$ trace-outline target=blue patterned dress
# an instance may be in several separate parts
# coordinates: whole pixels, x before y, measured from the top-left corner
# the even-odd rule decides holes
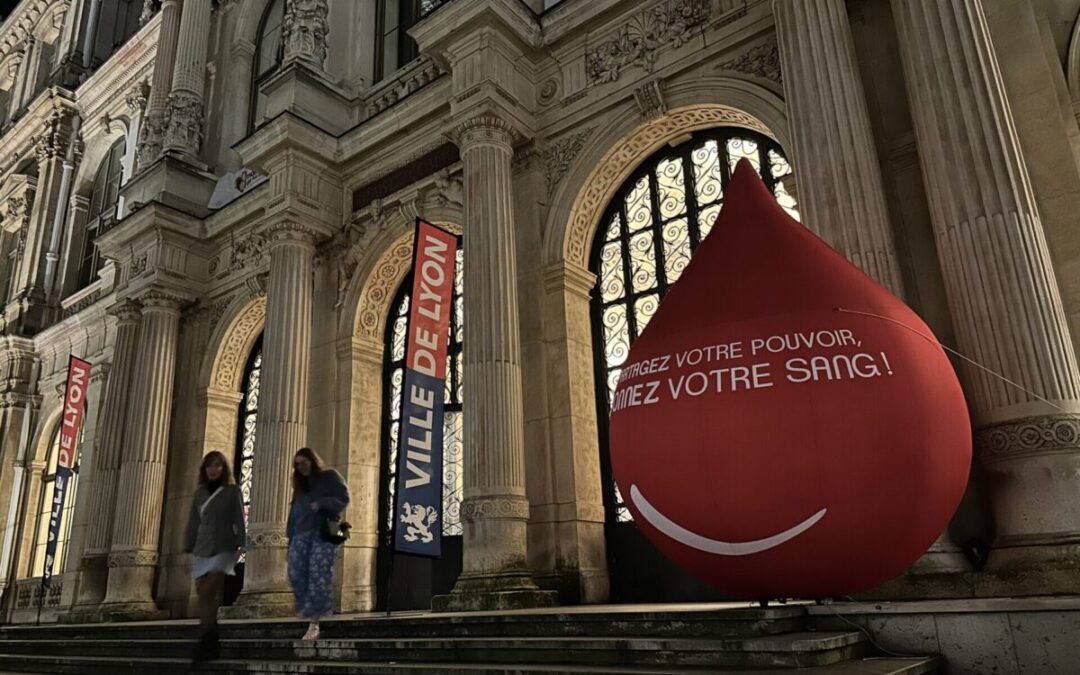
[[[310,477],[310,489],[297,493],[291,505],[286,532],[289,538],[288,557],[288,579],[295,595],[297,610],[301,617],[314,621],[331,614],[333,610],[331,594],[333,582],[332,573],[337,546],[322,539],[320,533],[324,519],[338,517],[349,502],[348,488],[339,473],[330,468]],[[312,504],[318,504],[318,510],[312,510]]]

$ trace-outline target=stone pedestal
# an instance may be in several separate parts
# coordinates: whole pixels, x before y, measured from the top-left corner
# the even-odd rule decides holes
[[[994,583],[984,584],[984,592],[999,594],[1080,592],[1080,497],[1080,376],[1042,226],[991,41],[981,0],[892,0],[914,121],[945,284],[960,351],[1001,378],[975,367],[964,368],[963,377],[974,424],[976,457],[987,467],[998,537],[987,568]]]
[[[796,179],[799,184],[800,211],[807,226],[880,284],[902,299],[903,289],[865,97],[855,59],[854,45],[844,0],[772,0],[784,73],[785,100],[790,121]]]
[[[522,389],[514,219],[512,206],[511,171],[513,129],[496,115],[480,115],[467,120],[456,129],[464,165],[465,221],[468,225],[469,259],[464,291],[465,334],[470,337],[464,352],[465,409],[482,412],[464,416],[463,570],[452,592],[432,599],[432,609],[438,611],[507,609],[555,604],[557,592],[539,590],[533,581],[526,560],[527,524],[530,506],[525,491]]]
[[[109,310],[117,319],[117,334],[112,361],[112,372],[101,411],[102,419],[101,443],[94,455],[94,477],[93,491],[90,497],[90,513],[80,569],[79,594],[76,605],[83,607],[95,607],[105,598],[108,574],[107,561],[110,550],[119,477],[129,401],[129,394],[138,345],[137,340],[141,310],[136,302],[124,300]]]
[[[285,220],[269,227],[270,273],[268,286],[260,406],[256,425],[257,460],[254,469],[244,589],[237,603],[226,612],[231,618],[293,615],[294,600],[286,578],[287,543],[285,529],[292,493],[291,485],[292,459],[296,451],[307,443],[308,394],[313,302],[313,266],[316,232],[293,221]]]
[[[138,344],[126,422],[127,427],[119,476],[111,545],[108,558],[109,573],[106,595],[99,611],[111,620],[152,618],[162,614],[153,601],[152,588],[158,558],[166,463],[172,404],[181,299],[158,291],[152,291],[139,299],[142,305]]]

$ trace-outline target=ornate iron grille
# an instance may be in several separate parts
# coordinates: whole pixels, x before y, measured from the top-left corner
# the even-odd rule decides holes
[[[444,394],[443,443],[443,536],[459,536],[463,533],[460,515],[460,509],[463,492],[463,437],[462,414],[463,392],[462,388],[463,315],[462,293],[463,253],[460,247],[457,253],[449,339],[446,386]],[[411,298],[412,278],[411,274],[403,282],[393,305],[392,321],[387,325],[383,417],[383,469],[381,473],[380,502],[384,516],[381,528],[384,539],[393,531],[394,504],[405,357],[407,318]]]
[[[233,462],[234,477],[241,491],[244,512],[245,526],[248,522],[251,500],[251,492],[255,451],[256,424],[260,391],[262,362],[263,358],[263,336],[259,335],[253,347],[246,364],[242,387],[242,396],[237,429],[237,444]],[[247,555],[242,555],[239,562],[244,562]]]
[[[608,206],[593,244],[591,270],[598,275],[599,287],[591,306],[598,396],[598,410],[606,508],[609,522],[628,522],[632,520],[612,477],[607,444],[607,424],[610,402],[623,364],[634,340],[640,335],[668,290],[679,278],[700,242],[706,237],[723,206],[725,189],[738,160],[748,158],[785,209],[797,219],[796,203],[784,182],[792,182],[792,170],[778,144],[764,135],[744,129],[720,128],[699,132],[677,147],[666,147],[651,157],[627,180]]]

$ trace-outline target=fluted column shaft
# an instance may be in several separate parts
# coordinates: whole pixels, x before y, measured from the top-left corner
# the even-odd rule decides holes
[[[844,0],[772,0],[785,82],[784,86],[803,220],[810,228],[862,270],[899,297],[903,297],[903,287],[864,93],[856,63],[854,45]]]
[[[161,7],[161,20],[159,28],[158,44],[152,76],[151,88],[144,117],[140,129],[137,163],[139,167],[148,166],[160,156],[164,142],[167,125],[168,100],[176,61],[177,47],[181,18],[181,0],[164,0]]]
[[[207,51],[211,20],[211,1],[189,0],[183,4],[180,20],[174,67],[168,103],[169,111],[168,129],[165,142],[165,148],[193,157],[198,155],[203,135],[204,115],[204,97]]]
[[[285,221],[269,227],[270,272],[267,294],[266,324],[259,413],[256,424],[257,461],[254,469],[249,531],[249,542],[243,603],[247,605],[287,605],[290,601],[286,579],[286,549],[285,528],[291,497],[292,456],[307,443],[308,389],[313,308],[313,269],[315,233],[295,222]]]
[[[948,298],[960,350],[1002,378],[975,367],[964,368],[966,391],[976,429],[976,452],[991,474],[999,546],[1039,546],[1080,540],[1080,403],[1080,378],[1047,245],[980,0],[893,0],[913,118]],[[1008,554],[998,554],[997,562],[1012,560]]]
[[[111,376],[102,407],[102,429],[101,442],[94,456],[94,488],[90,498],[90,518],[87,529],[82,562],[84,577],[79,589],[79,605],[97,604],[105,597],[105,570],[112,539],[117,492],[132,376],[137,356],[140,313],[138,304],[132,301],[123,301],[109,310],[117,319],[117,333],[112,362]]]
[[[142,305],[138,344],[126,421],[126,430],[118,483],[112,539],[108,561],[109,573],[105,603],[123,605],[129,610],[153,611],[152,583],[158,555],[169,434],[177,353],[180,299],[162,293],[152,292],[141,298]]]
[[[465,220],[468,231],[468,263],[464,281],[464,323],[469,340],[464,353],[465,398],[464,403],[464,490],[462,512],[464,535],[463,570],[445,609],[500,606],[496,596],[501,593],[537,592],[526,564],[528,502],[525,491],[522,377],[511,164],[513,129],[500,117],[484,115],[468,120],[458,127],[457,134],[464,166]],[[472,601],[460,597],[469,595],[476,596]]]

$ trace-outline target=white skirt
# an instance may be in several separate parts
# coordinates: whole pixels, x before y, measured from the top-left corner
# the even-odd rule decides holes
[[[234,568],[238,558],[237,552],[223,552],[210,557],[193,556],[192,575],[195,580],[211,572],[223,572],[228,576],[235,576],[235,570]]]

